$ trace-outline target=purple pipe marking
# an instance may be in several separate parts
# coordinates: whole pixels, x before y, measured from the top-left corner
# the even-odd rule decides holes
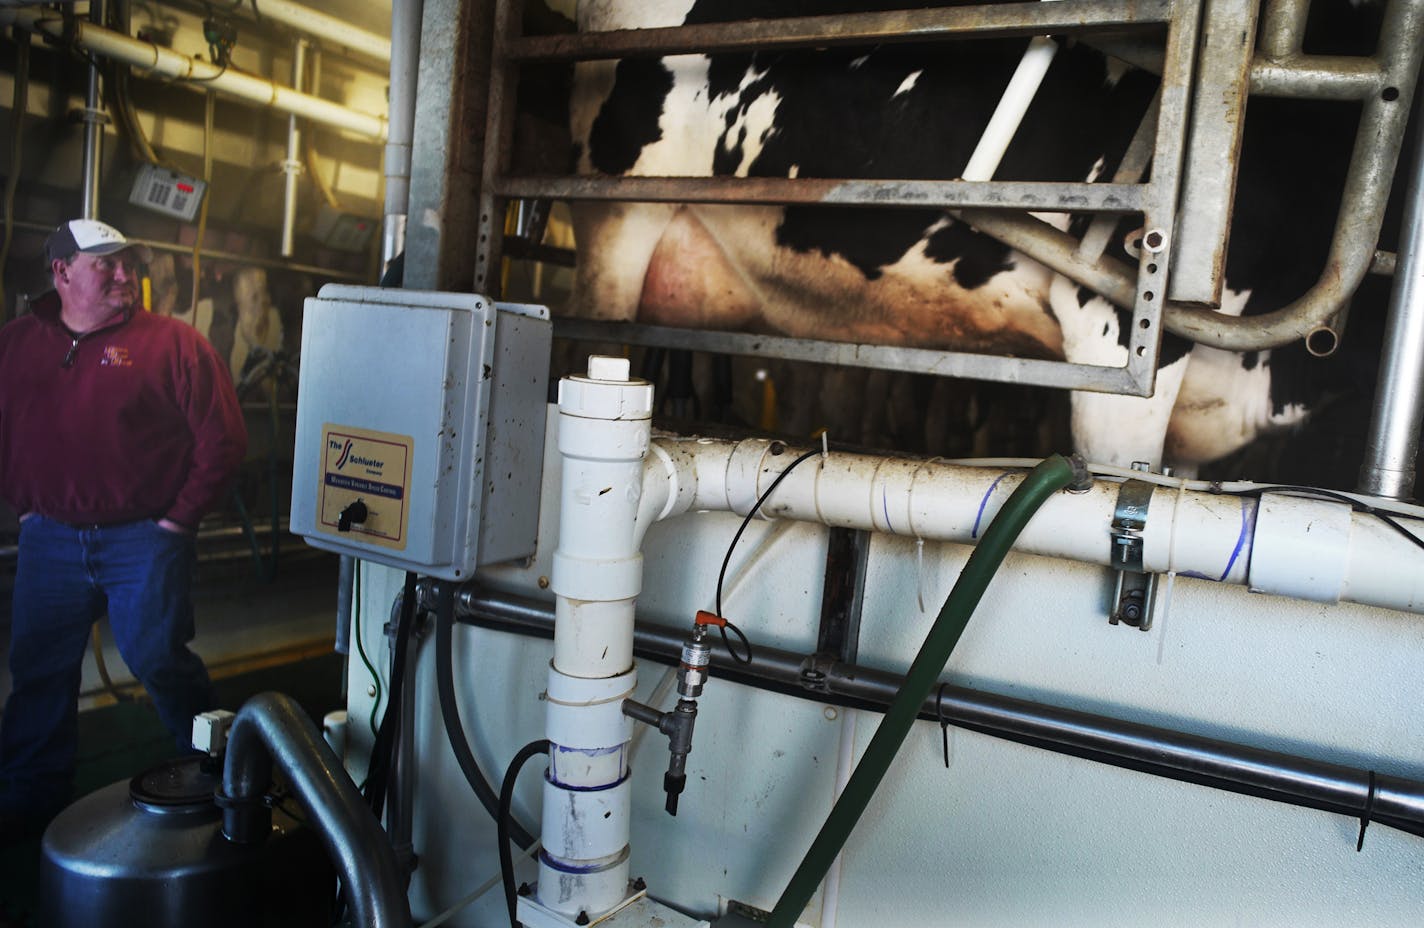
[[[1002,474],[994,481],[986,492],[981,500],[973,527],[971,533],[971,538],[977,538],[982,519],[987,503],[1000,482],[1007,478],[1011,474],[1007,473]]]
[[[1179,574],[1185,577],[1223,582],[1230,574],[1236,562],[1244,549],[1248,536],[1253,531],[1255,519],[1255,509],[1250,506],[1247,498],[1243,497],[1240,499],[1241,513],[1241,523],[1237,540],[1226,565],[1219,577],[1214,577],[1195,571],[1184,571]]]

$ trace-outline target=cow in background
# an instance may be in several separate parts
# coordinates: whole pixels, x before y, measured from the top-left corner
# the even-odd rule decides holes
[[[1119,366],[1126,360],[1125,313],[937,210],[644,204],[579,204],[573,213],[580,262],[572,313],[597,318],[1046,358]],[[960,173],[1024,48],[1024,40],[975,40],[952,43],[594,62],[577,65],[570,115],[580,174],[945,178]],[[1313,371],[1301,346],[1242,355],[1200,348],[1169,336],[1164,341],[1155,397],[1145,399],[1074,393],[1072,422],[1075,445],[1094,461],[1166,460],[1189,468],[1227,455],[1266,430],[1299,424],[1320,396],[1320,364]],[[1257,313],[1279,308],[1309,289],[1323,265],[1357,115],[1353,107],[1253,98],[1249,106],[1223,311]],[[995,178],[1076,181],[1111,173],[1153,91],[1155,79],[1124,69],[1081,44],[1067,43],[1057,56]],[[584,0],[578,14],[580,30],[646,27],[865,10],[873,3]],[[1343,53],[1372,50],[1371,24],[1349,11],[1349,31],[1335,24],[1323,33],[1325,43],[1364,31],[1364,49],[1343,41],[1313,50]],[[1130,229],[1119,244],[1132,248]]]

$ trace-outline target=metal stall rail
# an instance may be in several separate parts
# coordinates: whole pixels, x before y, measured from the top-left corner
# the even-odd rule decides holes
[[[1270,0],[1264,5],[1264,39],[1253,47],[1259,0],[1067,0],[1054,4],[1016,3],[554,35],[520,35],[516,1],[495,3],[475,250],[474,289],[490,293],[498,289],[505,211],[511,200],[528,198],[603,201],[939,207],[1132,313],[1128,362],[1121,368],[923,349],[565,318],[556,323],[560,337],[699,350],[1133,395],[1152,393],[1162,329],[1208,345],[1243,350],[1266,348],[1309,337],[1312,351],[1327,355],[1338,342],[1344,307],[1368,270],[1388,270],[1390,257],[1375,250],[1424,47],[1424,0],[1390,0],[1376,53],[1366,57],[1308,55],[1301,51],[1306,0]],[[513,107],[522,64],[690,54],[1047,35],[1069,35],[1162,76],[1159,103],[1147,115],[1117,174],[1104,183],[1011,182],[980,180],[867,180],[854,178],[517,176],[511,173]],[[1247,92],[1269,96],[1362,102],[1362,114],[1327,266],[1310,292],[1275,313],[1240,319],[1206,309],[1219,301]],[[1147,247],[1136,269],[1103,253],[1108,233],[1124,214],[1141,214]],[[1096,220],[1081,240],[1024,214],[1029,210],[1095,214]]]

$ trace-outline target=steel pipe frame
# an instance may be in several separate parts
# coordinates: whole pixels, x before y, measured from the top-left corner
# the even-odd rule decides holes
[[[1250,65],[1251,92],[1274,96],[1366,101],[1328,265],[1317,286],[1295,303],[1269,314],[1241,319],[1169,302],[1161,310],[1166,330],[1204,344],[1238,351],[1277,347],[1319,331],[1337,317],[1370,266],[1424,43],[1424,0],[1392,0],[1382,32],[1381,48],[1373,58],[1301,55],[1300,37],[1307,5],[1301,0],[1279,0],[1267,6],[1262,53]],[[957,9],[947,19],[938,11],[768,21],[565,36],[515,38],[502,32],[505,61],[602,58],[625,55],[914,40],[968,33],[1030,35],[1048,30],[1071,31],[1053,13],[1032,3]],[[1005,242],[1125,308],[1135,308],[1126,295],[1152,288],[1147,281],[1133,281],[1125,265],[1105,258],[1092,267],[1073,257],[1053,228],[1022,217],[1006,217],[1015,241]],[[640,199],[630,192],[638,185],[670,200],[675,180],[631,178],[621,191],[618,180],[573,181],[561,195],[577,192],[613,199]],[[1078,30],[1115,21],[1121,25],[1163,15],[1163,5],[1124,15],[1114,3],[1074,4],[1075,10],[1086,6],[1090,13],[1076,21]],[[537,195],[541,185],[495,174],[488,175],[484,195],[494,188],[500,197]],[[1133,44],[1114,39],[1096,45],[1161,73],[1161,57],[1154,51],[1145,62],[1132,54]],[[1112,379],[1089,367],[1087,375],[1056,378],[1090,383],[1076,388],[1123,392]],[[874,367],[875,346],[856,346],[855,354]],[[885,194],[885,184],[866,183],[860,190],[869,197]],[[708,194],[717,185],[698,178],[688,190]],[[966,374],[957,361],[939,366],[947,373]],[[781,182],[784,196],[802,197],[789,182]],[[946,186],[939,191],[947,199],[964,195]],[[982,205],[1011,209],[1015,204],[998,201]],[[1153,308],[1144,318],[1156,330]],[[838,187],[837,197],[849,197],[849,188]],[[492,224],[481,228],[484,235],[495,231]],[[598,337],[616,337],[611,329]],[[1399,96],[1384,99],[1390,89]]]
[[[895,206],[961,208],[1003,208],[1006,203],[1018,208],[1055,212],[1135,213],[1143,211],[1146,197],[1143,186],[1135,184],[980,181],[890,180],[758,177],[575,177],[505,176],[491,179],[493,194],[507,198],[541,198],[583,200],[623,200],[643,202],[766,205],[826,205],[872,207]]]
[[[1380,71],[1372,93],[1363,98],[1363,110],[1327,261],[1320,280],[1310,291],[1283,309],[1250,317],[1233,317],[1196,308],[1168,305],[1163,321],[1167,331],[1207,346],[1240,351],[1279,347],[1309,336],[1322,328],[1337,329],[1341,323],[1332,321],[1343,311],[1371,266],[1424,52],[1424,0],[1391,0],[1381,27],[1380,45],[1373,59]],[[1274,23],[1276,47],[1298,44],[1294,26],[1282,27]],[[1302,0],[1282,0],[1297,5]]]
[[[1150,228],[1162,227],[1174,215],[1184,142],[1189,83],[1196,45],[1200,0],[1084,0],[1062,5],[1023,3],[842,16],[829,16],[559,36],[519,37],[508,0],[495,3],[494,60],[489,96],[474,289],[496,293],[501,254],[503,209],[510,198],[552,196],[610,199],[698,199],[725,201],[730,193],[737,202],[885,203],[1143,213]],[[1153,176],[1148,185],[1070,185],[753,178],[515,178],[508,176],[511,113],[508,104],[520,61],[581,59],[685,52],[801,47],[955,38],[1154,29],[1168,30]],[[1128,361],[1122,368],[924,350],[920,369],[938,374],[1145,396],[1154,390],[1162,305],[1152,294],[1163,292],[1171,258],[1167,251],[1142,259],[1137,279],[1105,262],[1094,266],[1077,254],[1077,242],[1035,219],[997,216],[984,219],[1034,247],[1027,254],[1081,283],[1095,282],[1133,310]],[[780,354],[771,344],[807,356],[788,339],[717,337],[721,349],[712,347],[707,334],[669,328],[665,335],[643,326],[638,333],[705,350]],[[843,363],[851,355],[860,366],[884,367],[884,359],[916,350],[847,344],[834,349],[837,358],[809,357],[824,363]],[[594,325],[597,338],[623,339],[630,329],[598,323],[562,327],[566,333]]]
[[[1126,368],[1097,367],[1053,361],[892,346],[872,345],[711,330],[694,332],[678,328],[555,316],[553,320],[555,338],[694,350],[743,356],[775,358],[815,363],[961,377],[995,382],[1028,384],[1109,393],[1134,393],[1138,386]]]
[[[1243,133],[1258,0],[1205,0],[1199,63],[1191,105],[1191,124],[1179,208],[1175,220],[1175,270],[1168,282],[1166,297],[1170,302],[1220,307],[1228,240],[1231,226]]]
[[[1424,837],[1424,782],[1218,740],[1143,724],[987,693],[947,683],[920,708],[919,719],[945,722],[992,737],[1170,779],[1368,820]],[[713,656],[714,677],[819,702],[883,711],[902,681],[900,675],[759,645],[754,665],[739,665],[717,652]],[[553,634],[553,606],[542,601],[465,584],[457,595],[457,617],[465,623],[498,631],[548,639]],[[675,667],[680,659],[683,631],[640,621],[635,628],[635,655]]]
[[[772,19],[660,28],[613,30],[605,32],[511,38],[505,49],[509,60],[515,62],[604,59],[696,53],[704,54],[932,41],[960,37],[995,38],[1051,34],[1068,35],[1149,28],[1170,22],[1177,0],[1075,0],[1065,4],[1019,3],[979,5],[933,9]]]

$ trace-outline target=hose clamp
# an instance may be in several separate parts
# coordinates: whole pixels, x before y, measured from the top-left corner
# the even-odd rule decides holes
[[[1109,617],[1110,624],[1126,624],[1146,631],[1152,626],[1151,604],[1154,597],[1156,576],[1146,572],[1144,566],[1144,543],[1143,536],[1154,485],[1140,480],[1128,479],[1120,487],[1110,531],[1110,562],[1116,573],[1116,585]],[[1145,470],[1146,464],[1133,463],[1134,469]]]

